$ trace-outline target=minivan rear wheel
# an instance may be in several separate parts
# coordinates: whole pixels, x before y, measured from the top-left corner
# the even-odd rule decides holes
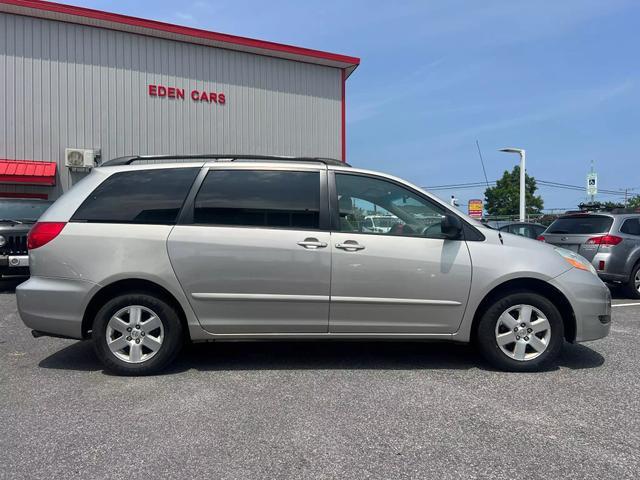
[[[477,341],[479,349],[485,358],[496,368],[507,371],[537,371],[552,365],[560,353],[564,340],[564,331],[562,318],[558,310],[550,300],[536,293],[523,292],[510,294],[495,301],[490,305],[481,318],[477,330]]]
[[[147,375],[159,372],[175,359],[183,342],[183,329],[178,315],[174,308],[163,300],[146,293],[132,293],[117,296],[106,303],[98,312],[92,330],[94,348],[98,357],[106,369],[121,375]]]

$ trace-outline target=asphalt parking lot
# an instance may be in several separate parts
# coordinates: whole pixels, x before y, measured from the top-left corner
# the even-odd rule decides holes
[[[566,346],[558,368],[538,374],[515,374],[492,371],[469,347],[446,344],[396,343],[230,343],[191,346],[166,375],[143,378],[122,378],[103,373],[89,343],[49,338],[33,339],[17,316],[14,296],[10,285],[0,296],[0,478],[209,478],[213,479],[324,478],[354,479],[365,478],[530,478],[638,478],[640,464],[640,305],[615,306],[611,336],[601,341]],[[635,303],[618,297],[616,304]]]

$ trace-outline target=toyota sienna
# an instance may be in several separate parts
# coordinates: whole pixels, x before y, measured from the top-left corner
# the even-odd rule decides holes
[[[554,364],[564,343],[594,340],[608,335],[611,316],[610,294],[590,263],[573,251],[487,228],[418,187],[392,176],[354,168],[336,159],[207,155],[195,157],[126,157],[109,161],[79,182],[52,205],[30,231],[28,238],[31,278],[16,289],[19,314],[35,337],[46,335],[76,339],[92,339],[96,354],[108,370],[129,376],[158,372],[175,358],[185,341],[329,339],[446,340],[476,344],[483,356],[497,368],[512,371],[534,371]],[[374,214],[396,219],[387,231],[370,229],[364,224]]]

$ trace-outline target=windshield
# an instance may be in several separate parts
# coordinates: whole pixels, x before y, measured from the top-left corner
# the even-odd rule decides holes
[[[45,211],[51,204],[52,202],[32,200],[34,201],[26,200],[0,200],[0,220],[14,220],[24,222],[35,222]]]
[[[546,232],[552,234],[589,234],[604,233],[608,232],[613,222],[613,218],[607,216],[591,215],[589,215],[560,218],[554,221],[549,227]]]

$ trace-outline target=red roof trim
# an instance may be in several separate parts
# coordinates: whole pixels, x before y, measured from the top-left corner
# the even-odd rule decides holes
[[[342,161],[346,163],[346,86],[347,72],[342,68],[342,78],[341,101],[341,143],[342,143],[341,147]]]
[[[241,46],[263,49],[275,52],[285,53],[349,64],[354,67],[360,64],[360,58],[300,47],[215,32],[129,16],[69,5],[37,0],[0,0],[1,3],[27,8],[47,11],[116,23],[187,36],[226,43]]]
[[[20,160],[0,159],[0,183],[43,185],[51,186],[55,185],[57,164],[54,162],[50,162],[26,160]]]

